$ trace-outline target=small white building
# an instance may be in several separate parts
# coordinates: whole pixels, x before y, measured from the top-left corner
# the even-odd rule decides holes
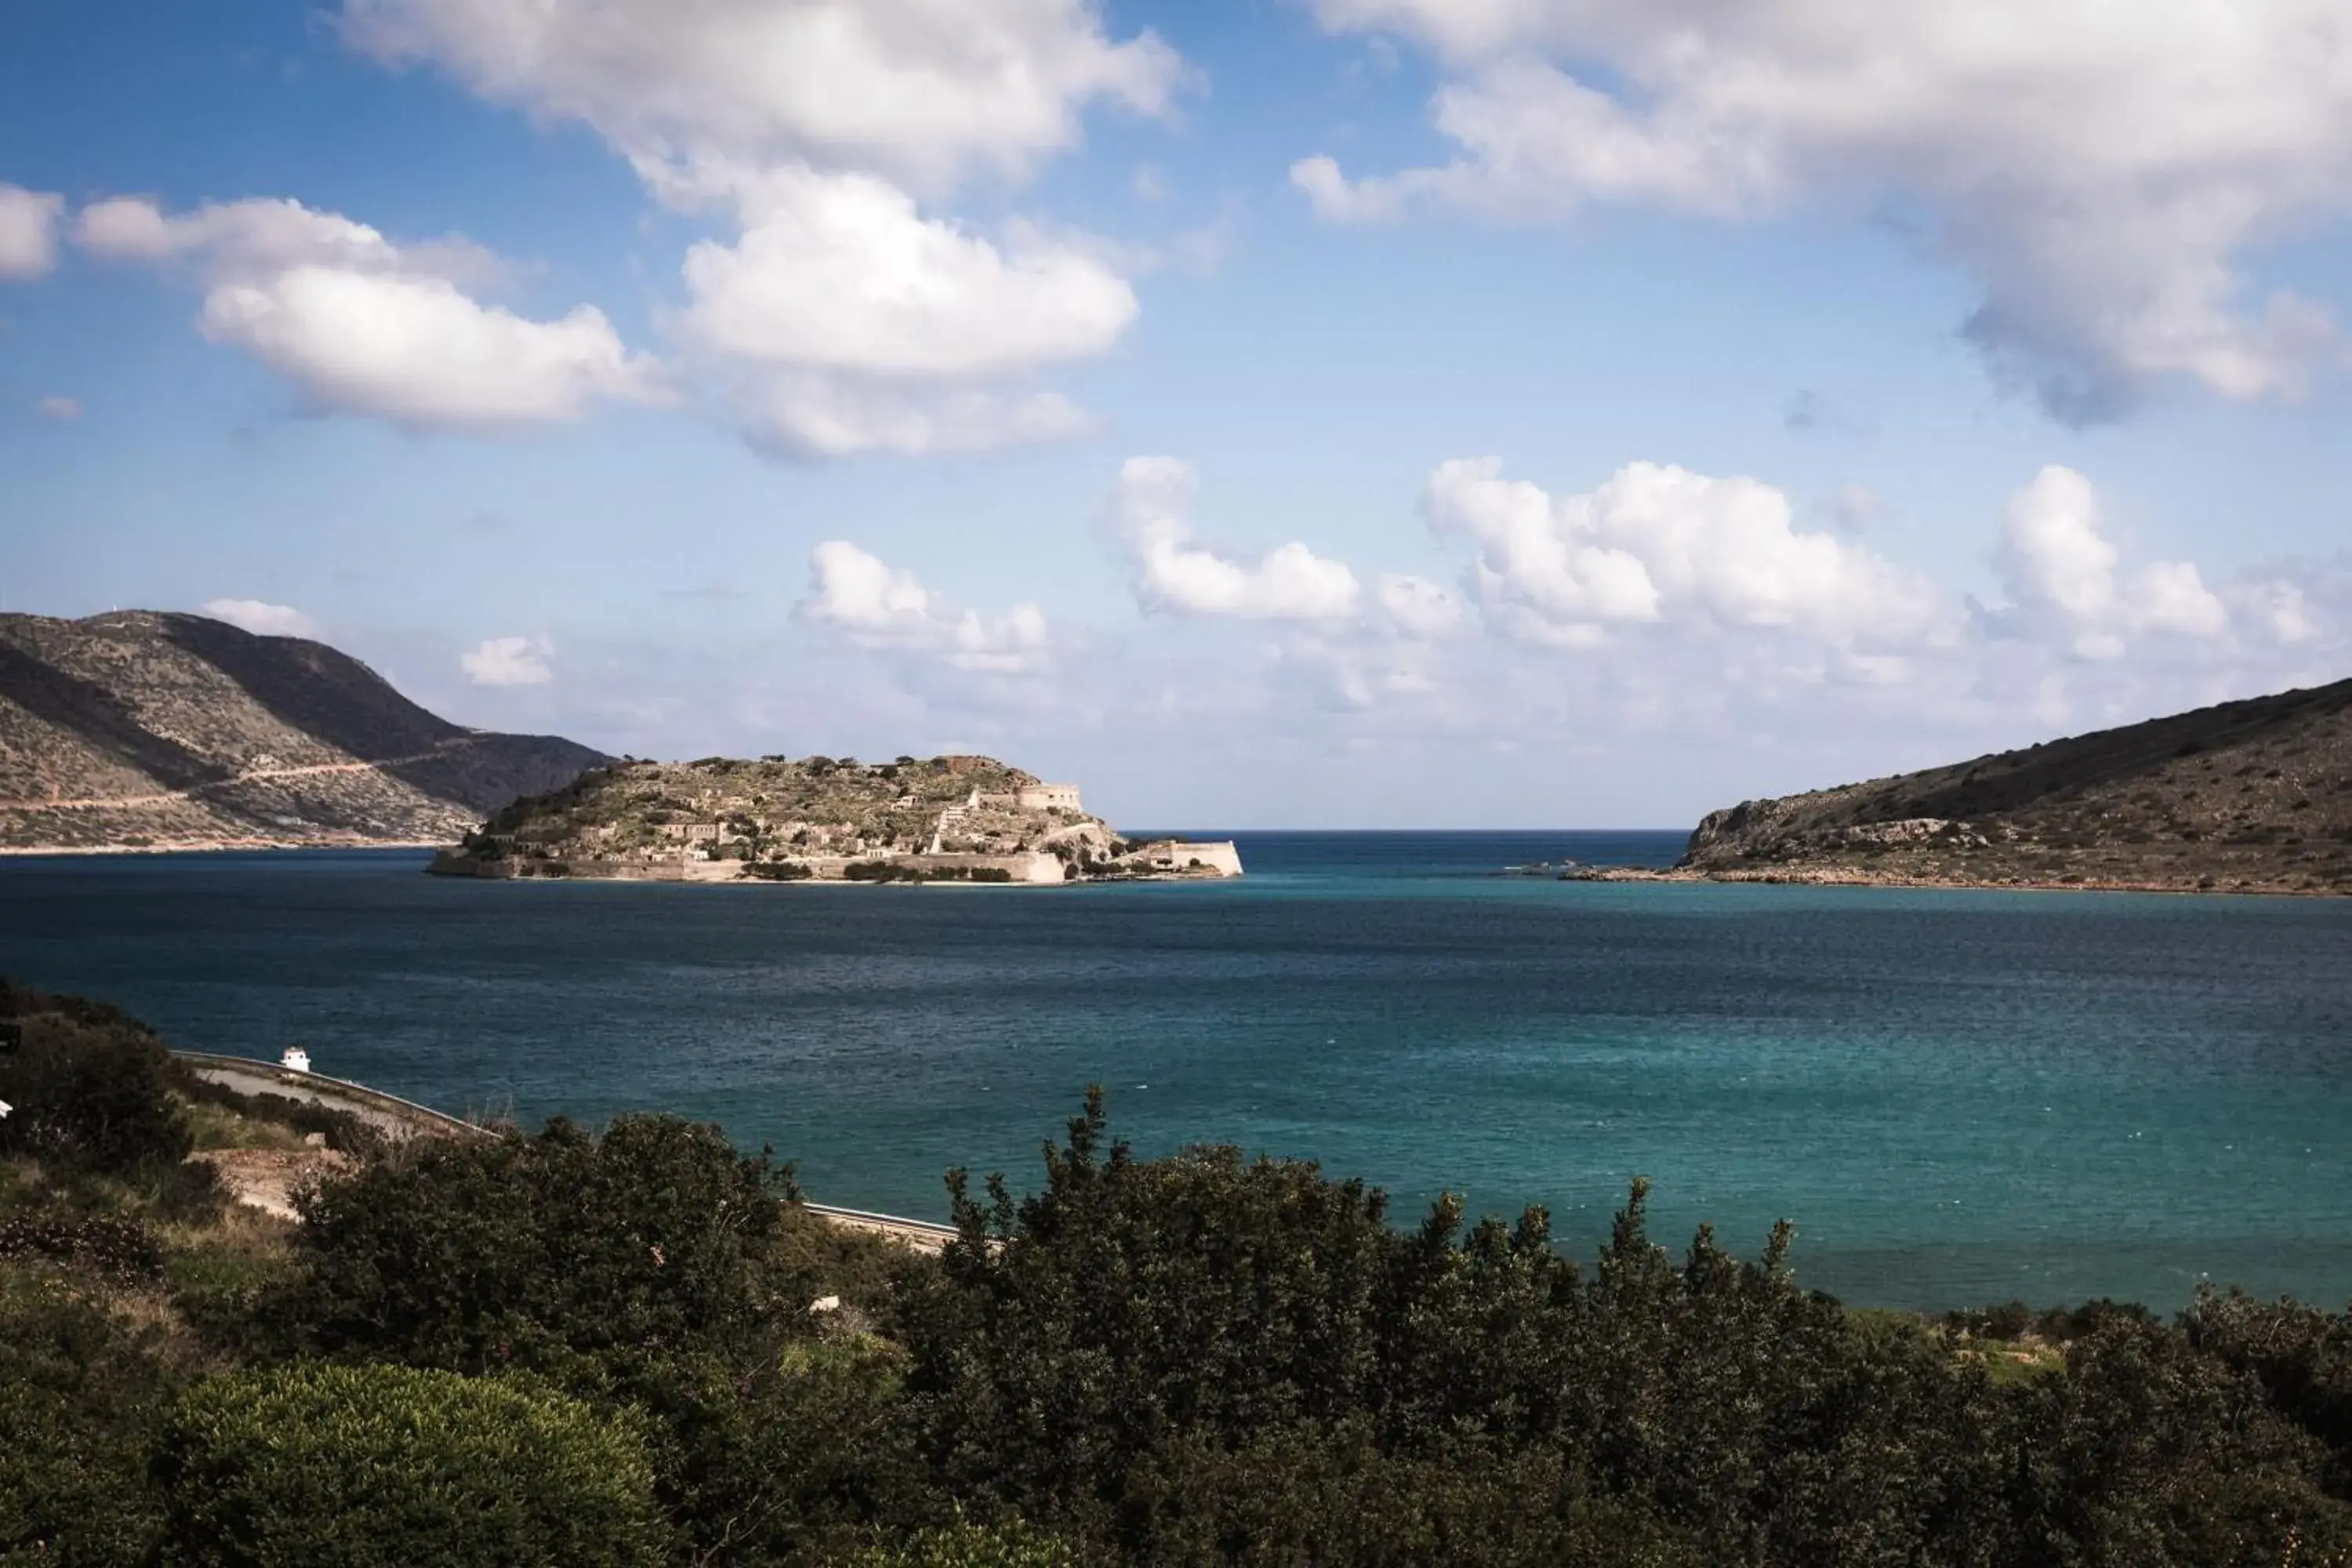
[[[286,1048],[281,1054],[280,1064],[282,1068],[294,1072],[308,1073],[311,1071],[310,1058],[306,1049],[299,1046],[293,1046]]]

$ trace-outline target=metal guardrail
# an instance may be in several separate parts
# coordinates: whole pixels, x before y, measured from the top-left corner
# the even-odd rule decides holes
[[[477,1138],[496,1137],[495,1131],[367,1086],[313,1072],[289,1068],[275,1061],[173,1048],[172,1057],[194,1068],[211,1067],[265,1078],[288,1088],[307,1090],[313,1099],[325,1099],[339,1095],[382,1111],[425,1122],[436,1131]]]
[[[311,1098],[324,1100],[341,1096],[385,1112],[422,1121],[438,1131],[473,1138],[493,1138],[499,1134],[495,1131],[371,1087],[315,1073],[289,1068],[278,1062],[222,1054],[172,1048],[173,1058],[196,1068],[207,1067],[265,1078],[289,1089],[309,1090]],[[959,1235],[953,1226],[877,1212],[810,1202],[803,1204],[810,1211],[848,1224],[903,1230],[944,1244]]]
[[[957,1238],[959,1233],[954,1226],[907,1218],[902,1216],[804,1201],[803,1206],[814,1213],[850,1223],[889,1226],[919,1234],[944,1244]]]

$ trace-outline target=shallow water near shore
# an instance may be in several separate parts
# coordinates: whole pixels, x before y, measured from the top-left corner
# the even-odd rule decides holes
[[[2340,1307],[2352,1293],[2352,900],[1566,882],[1493,875],[1531,860],[1666,864],[1682,834],[1239,834],[1243,882],[1034,889],[514,884],[425,878],[413,850],[36,858],[0,861],[0,973],[121,1003],[185,1047],[267,1057],[299,1041],[320,1069],[446,1109],[589,1119],[654,1108],[723,1121],[739,1141],[793,1158],[812,1195],[843,1205],[941,1218],[944,1168],[1003,1169],[1024,1184],[1089,1080],[1108,1086],[1115,1129],[1149,1154],[1202,1141],[1311,1158],[1387,1187],[1409,1221],[1443,1188],[1466,1192],[1474,1214],[1548,1204],[1564,1241],[1588,1254],[1636,1172],[1655,1179],[1654,1237],[1677,1249],[1702,1218],[1747,1254],[1782,1215],[1798,1222],[1797,1276],[1858,1304],[1925,1307],[2116,1295],[2177,1308],[2205,1276]]]

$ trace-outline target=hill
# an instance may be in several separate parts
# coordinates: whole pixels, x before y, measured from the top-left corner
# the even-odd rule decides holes
[[[194,847],[446,841],[519,795],[552,790],[606,757],[565,739],[472,731],[412,703],[364,664],[315,640],[257,636],[203,616],[129,610],[77,620],[0,615],[0,847],[14,848]]]
[[[435,861],[438,873],[495,877],[573,877],[657,880],[814,880],[1057,883],[1083,879],[1241,874],[1231,843],[1130,842],[1082,808],[1076,785],[1051,784],[988,756],[950,755],[879,763],[829,758],[706,759],[684,763],[626,762],[590,772],[559,791],[512,804]]]
[[[1681,868],[1714,878],[2352,893],[2352,679],[2327,686],[2237,701],[1904,775],[1776,799],[1756,800],[1709,815],[1694,833]]]

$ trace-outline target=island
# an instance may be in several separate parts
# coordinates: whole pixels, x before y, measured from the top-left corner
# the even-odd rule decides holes
[[[436,856],[428,869],[437,874],[499,879],[557,878],[702,882],[965,883],[1033,886],[1112,880],[1221,879],[1243,874],[1233,842],[1128,838],[1084,810],[1078,785],[1049,782],[990,757],[959,754],[877,763],[824,757],[707,758],[681,764],[630,760],[590,770],[560,789],[516,801]]]
[[[1706,816],[1675,871],[1584,873],[1594,879],[1653,879],[2322,894],[2352,894],[2352,679],[2215,706],[1909,773],[1779,798],[1750,800]]]

